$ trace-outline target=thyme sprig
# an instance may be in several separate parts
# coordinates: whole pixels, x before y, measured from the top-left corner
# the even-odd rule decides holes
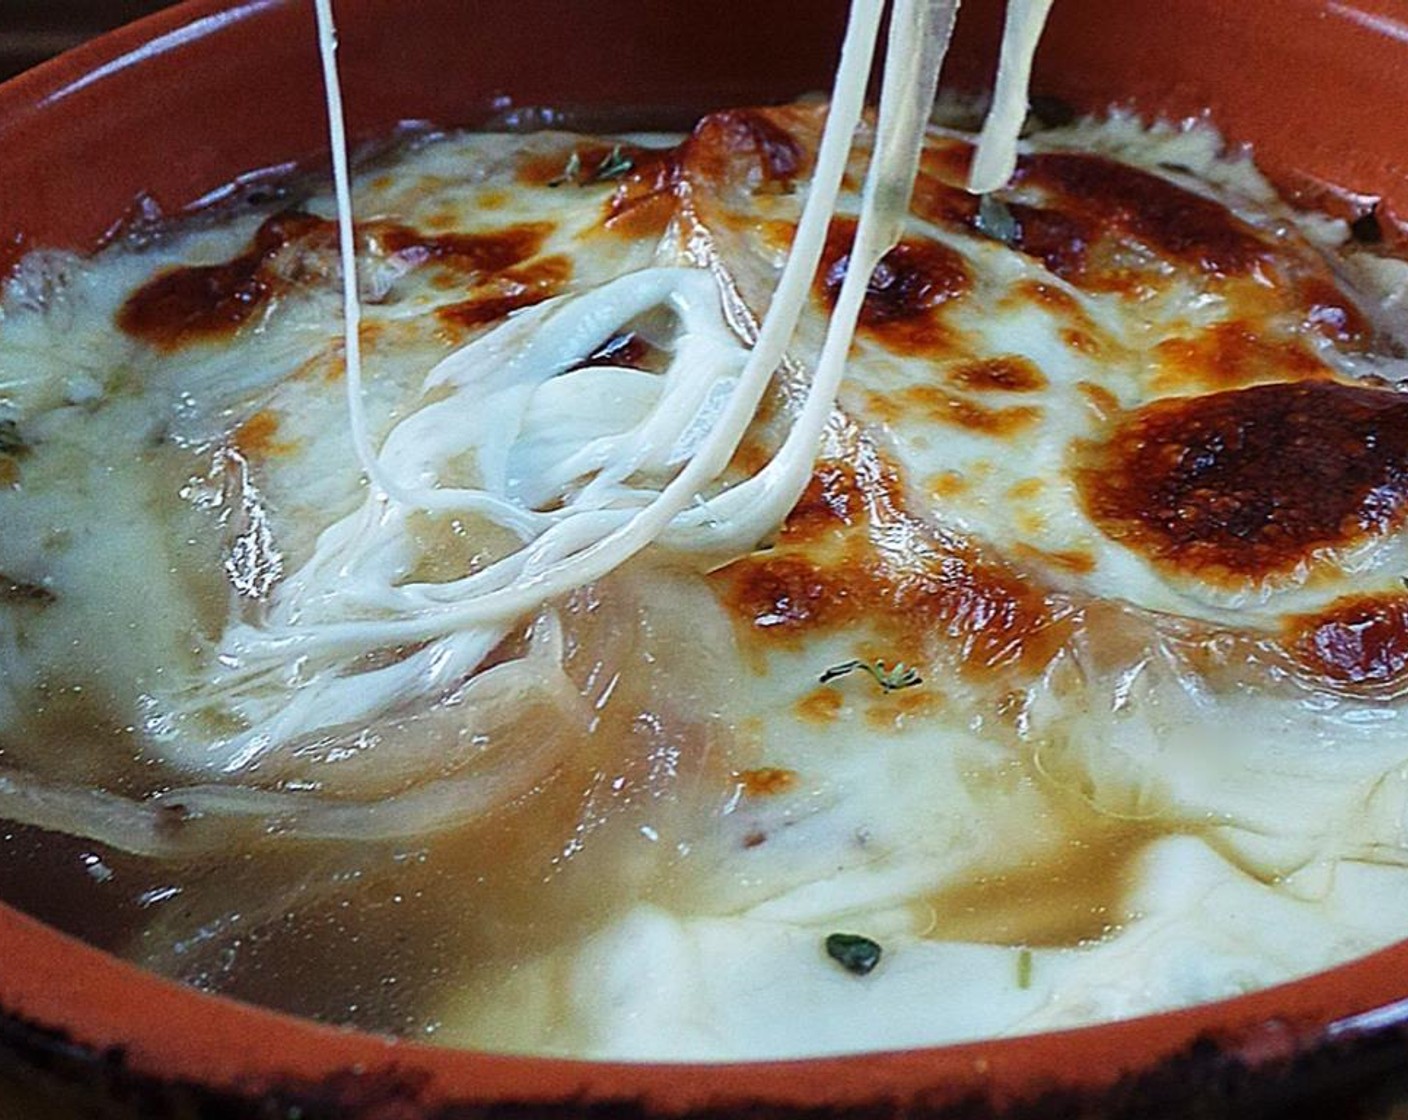
[[[598,166],[592,176],[592,181],[596,182],[619,179],[631,171],[634,166],[634,161],[622,152],[620,145],[615,145]]]
[[[883,660],[868,661],[861,659],[853,659],[830,667],[823,672],[819,679],[820,683],[826,684],[857,671],[869,674],[885,693],[916,686],[922,683],[923,679],[915,668],[907,666],[901,661],[888,670]]]
[[[611,149],[591,172],[586,172],[580,153],[574,149],[570,154],[561,174],[547,183],[548,188],[556,188],[570,183],[580,186],[621,179],[634,168],[634,161],[624,153],[619,143]]]

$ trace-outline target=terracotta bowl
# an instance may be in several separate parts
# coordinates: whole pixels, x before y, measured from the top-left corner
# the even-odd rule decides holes
[[[412,1118],[544,1114],[815,1116],[1343,1116],[1408,1064],[1408,944],[1309,979],[1219,1004],[1100,1027],[1005,1041],[841,1059],[716,1066],[589,1064],[453,1052],[329,1028],[191,991],[133,968],[0,906],[0,1070],[26,1070],[102,1115]],[[32,246],[93,248],[144,199],[171,214],[201,204],[240,174],[318,159],[324,132],[310,0],[190,0],[0,86],[0,268]],[[577,0],[339,0],[352,130],[370,137],[407,118],[467,124],[514,105],[572,106],[585,120],[615,106],[640,106],[651,124],[678,123],[704,108],[785,99],[828,84],[845,12],[840,0]],[[1039,58],[1037,89],[1085,107],[1126,104],[1178,118],[1210,108],[1230,139],[1252,143],[1264,168],[1287,190],[1356,215],[1376,206],[1390,229],[1408,209],[1408,4],[1401,0],[1061,0]],[[948,81],[971,87],[986,82],[997,39],[999,4],[969,0]]]

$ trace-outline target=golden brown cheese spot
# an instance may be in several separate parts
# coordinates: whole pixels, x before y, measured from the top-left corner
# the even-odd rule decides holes
[[[972,284],[962,256],[933,240],[906,238],[885,255],[869,280],[859,319],[859,329],[894,351],[906,353],[943,351],[950,343],[950,334],[938,314],[946,304],[967,294]],[[834,306],[847,272],[857,223],[851,219],[837,219],[831,226],[817,280],[818,292],[828,307]]]
[[[302,212],[288,212],[270,218],[259,227],[247,251],[219,265],[182,267],[162,273],[133,293],[116,315],[119,328],[166,352],[233,335],[276,295],[296,285],[309,270],[304,262],[286,260],[286,253],[328,253],[336,246],[336,224]],[[480,234],[427,234],[394,222],[378,221],[357,228],[365,250],[396,257],[412,267],[431,264],[453,274],[455,283],[473,282],[507,270],[534,256],[554,227],[549,223],[531,223]]]
[[[1186,389],[1227,389],[1267,381],[1281,381],[1332,377],[1332,371],[1297,340],[1269,338],[1246,321],[1232,320],[1212,325],[1194,336],[1166,339],[1155,347],[1152,356],[1155,367],[1152,388],[1160,394]]]
[[[117,325],[125,332],[163,351],[175,350],[194,343],[230,336],[264,307],[286,282],[272,267],[273,261],[286,247],[297,244],[306,249],[329,249],[334,235],[332,224],[306,213],[292,212],[273,216],[260,226],[245,253],[218,265],[179,267],[163,272],[132,293],[117,313]]]
[[[1096,383],[1087,381],[1078,381],[1076,387],[1097,421],[1104,423],[1120,411],[1120,400],[1108,389]]]
[[[1055,315],[1075,321],[1088,329],[1092,329],[1084,309],[1073,295],[1056,285],[1039,281],[1024,280],[1013,286],[1012,301],[1020,306],[1025,303],[1032,303]]]
[[[927,177],[932,177],[940,185],[960,191],[966,196],[965,186],[969,177],[975,149],[970,143],[949,138],[937,138],[928,142],[921,155],[921,171]]]
[[[1211,579],[1228,576],[1253,579],[1290,572],[1323,551],[1351,545],[1400,524],[1408,497],[1408,400],[1392,392],[1317,381],[1263,385],[1199,397],[1160,400],[1124,417],[1103,444],[1082,446],[1076,475],[1085,509],[1104,533],[1162,565]]]
[[[881,640],[888,658],[916,664],[945,653],[969,673],[1045,664],[1070,633],[1067,616],[1021,577],[962,542],[936,533],[904,512],[898,497],[899,483],[892,470],[882,465],[858,471],[853,464],[823,462],[799,513],[785,525],[776,548],[738,560],[710,578],[749,634],[790,643],[814,633],[864,625]]]
[[[1028,559],[1071,575],[1082,576],[1091,574],[1096,569],[1096,559],[1090,552],[1078,549],[1064,550],[1043,550],[1019,543],[1014,548],[1014,553],[1018,559]]]
[[[791,192],[797,179],[809,168],[808,148],[793,134],[792,126],[811,114],[794,110],[736,109],[705,115],[682,144],[671,150],[641,150],[634,152],[633,164],[607,203],[603,223],[605,229],[632,237],[659,235],[676,212],[681,195],[697,184],[706,195],[721,195],[727,190],[740,191],[747,195]]]
[[[712,113],[701,119],[684,145],[684,158],[692,174],[707,181],[741,183],[752,191],[788,189],[807,166],[806,151],[785,125],[783,113],[743,108]]]
[[[944,706],[942,696],[931,687],[918,687],[894,693],[874,696],[866,707],[864,717],[867,724],[871,729],[881,733],[899,731],[913,720],[930,718],[942,711]]]
[[[1042,413],[1039,408],[1028,406],[991,408],[927,385],[914,385],[889,394],[869,393],[866,398],[874,413],[882,419],[892,423],[906,416],[920,415],[933,421],[999,439],[1011,437],[1029,429],[1040,421]]]
[[[233,447],[249,459],[264,459],[291,451],[297,445],[276,439],[280,424],[277,414],[267,408],[255,413],[236,430],[232,438]]]
[[[950,368],[945,372],[948,380],[959,387],[970,390],[1018,393],[1033,392],[1047,387],[1048,381],[1034,363],[1024,357],[1012,355],[968,362]]]
[[[1018,181],[1038,185],[1051,197],[1051,203],[1069,220],[1094,220],[1102,231],[1128,234],[1164,255],[1215,276],[1245,275],[1270,258],[1269,248],[1253,229],[1235,217],[1224,206],[1186,190],[1158,176],[1098,156],[1070,153],[1037,153],[1023,158],[1017,176]]]
[[[494,277],[471,297],[438,309],[436,315],[441,324],[449,329],[453,337],[503,319],[513,312],[539,303],[559,293],[572,274],[571,259],[561,254],[538,259],[518,268],[510,269]]]
[[[809,483],[783,525],[780,535],[781,540],[799,541],[814,540],[830,531],[855,526],[864,519],[866,512],[864,488],[855,466],[840,461],[820,461],[816,465]]]
[[[1061,340],[1069,349],[1089,357],[1097,357],[1104,351],[1104,346],[1098,338],[1088,332],[1072,328],[1064,328],[1060,333]]]
[[[930,494],[936,498],[943,499],[956,497],[968,489],[968,481],[962,473],[954,471],[947,471],[935,474],[929,478],[926,485]]]
[[[1408,676],[1408,597],[1400,595],[1366,595],[1340,599],[1320,614],[1300,616],[1290,620],[1286,629],[1286,645],[1297,661],[1319,677],[1340,685],[1377,686],[1396,683]]]
[[[839,716],[844,706],[844,698],[838,689],[826,686],[819,686],[811,691],[794,705],[794,710],[797,717],[805,722],[820,724],[834,722]]]
[[[735,774],[735,778],[743,794],[751,798],[776,796],[787,792],[797,785],[797,771],[781,768],[767,767],[745,770]]]
[[[468,277],[491,275],[509,269],[537,255],[555,226],[548,222],[524,223],[485,233],[457,233],[427,234],[397,223],[382,222],[369,225],[366,230],[370,246],[415,268],[431,262]]]

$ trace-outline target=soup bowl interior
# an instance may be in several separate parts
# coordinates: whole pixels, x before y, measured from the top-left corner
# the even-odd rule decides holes
[[[189,990],[150,976],[0,906],[0,958],[24,965],[0,969],[3,1036],[12,1058],[157,1116],[202,1100],[230,1109],[303,1108],[303,1115],[434,1116],[482,1107],[530,1107],[574,1116],[614,1104],[654,1114],[754,1109],[781,1115],[810,1109],[888,1112],[900,1101],[934,1115],[1047,1114],[1056,1106],[1143,1115],[1182,1115],[1194,1097],[1213,1116],[1300,1094],[1333,1094],[1395,1066],[1408,1002],[1408,948],[1399,946],[1313,978],[1219,1004],[1077,1031],[939,1049],[801,1062],[716,1066],[587,1064],[456,1052],[339,1031]],[[321,162],[327,139],[311,3],[300,0],[191,0],[62,57],[0,87],[0,266],[39,246],[91,251],[133,217],[179,214],[214,201],[236,181]],[[367,140],[410,120],[469,125],[552,109],[569,125],[679,126],[707,108],[778,101],[828,87],[846,14],[841,2],[679,0],[565,5],[555,0],[340,0],[341,58],[352,134]],[[1375,208],[1391,232],[1407,210],[1408,20],[1392,2],[1061,0],[1039,55],[1035,89],[1085,109],[1117,104],[1176,121],[1209,112],[1232,144],[1251,144],[1262,167],[1289,196],[1349,217]],[[968,3],[945,82],[979,90],[990,80],[1001,23],[1000,3]]]

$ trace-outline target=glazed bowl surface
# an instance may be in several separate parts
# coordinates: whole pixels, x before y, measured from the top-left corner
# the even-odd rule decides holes
[[[8,1065],[37,1069],[115,1115],[360,1116],[389,1120],[505,1114],[1075,1116],[1352,1115],[1347,1103],[1408,1064],[1408,943],[1297,983],[1216,1004],[1083,1030],[936,1049],[807,1061],[710,1066],[594,1064],[461,1053],[333,1029],[185,989],[102,954],[3,906],[0,910],[0,1033]],[[136,214],[178,214],[212,201],[239,178],[319,163],[327,146],[311,3],[306,0],[190,0],[68,54],[0,87],[0,268],[38,246],[91,251]],[[352,134],[373,138],[408,120],[471,125],[521,108],[557,107],[581,124],[618,119],[625,105],[651,126],[681,125],[708,108],[784,100],[828,85],[845,17],[844,3],[711,0],[340,0],[341,50]],[[1209,112],[1231,142],[1251,144],[1262,167],[1288,195],[1347,217],[1375,209],[1392,236],[1408,206],[1408,3],[1385,0],[1166,0],[1061,0],[1038,58],[1036,90],[1087,109],[1117,104],[1174,121]],[[946,84],[979,90],[990,78],[1000,25],[1000,4],[977,0],[967,5]]]

